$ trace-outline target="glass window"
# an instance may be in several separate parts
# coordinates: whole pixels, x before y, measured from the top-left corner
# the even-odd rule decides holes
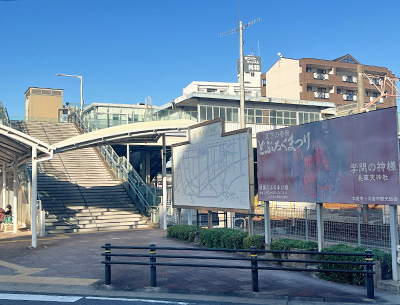
[[[262,81],[262,85],[265,86],[266,86],[266,79],[263,79]]]
[[[213,119],[216,119],[220,117],[220,114],[219,107],[213,107],[213,110],[214,114]]]
[[[311,72],[311,68],[306,68],[306,72],[310,73]]]
[[[271,118],[272,117],[276,117],[276,110],[271,110],[270,113]]]
[[[226,117],[225,113],[226,111],[225,107],[220,107],[220,116],[221,118],[225,118]]]
[[[253,116],[254,116],[254,109],[248,109],[248,115]]]
[[[207,107],[207,120],[212,120],[212,107],[208,106]]]
[[[290,114],[290,112],[286,111],[284,111],[284,116],[285,118],[289,118]]]
[[[311,86],[307,86],[307,91],[310,92],[312,91],[312,87]]]
[[[205,121],[206,119],[206,107],[204,106],[200,106],[200,121]]]
[[[256,117],[256,123],[259,124],[263,123],[263,118],[261,117]]]
[[[302,112],[299,112],[299,124],[303,124],[304,122],[304,117]]]
[[[290,116],[293,120],[293,118],[296,119],[296,112],[292,111],[291,113],[290,111]]]
[[[233,108],[233,120],[234,122],[238,122],[238,109],[237,108]]]
[[[209,93],[214,93],[218,91],[215,89],[207,89],[208,94]]]
[[[256,114],[257,116],[261,116],[262,114],[262,110],[256,109]]]
[[[282,125],[283,123],[283,119],[281,118],[277,118],[276,120],[276,124],[278,124]]]
[[[232,115],[232,108],[227,108],[226,111],[226,115],[227,113],[226,117],[226,121],[232,122],[231,121],[233,120]]]

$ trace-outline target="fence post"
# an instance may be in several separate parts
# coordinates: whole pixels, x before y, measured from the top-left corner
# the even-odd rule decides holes
[[[374,299],[374,286],[373,275],[371,272],[370,274],[366,274],[366,283],[367,293],[367,297],[371,299]],[[371,250],[365,250],[365,255],[366,253],[365,261],[368,263],[372,263],[367,265],[366,266],[366,271],[368,271],[372,272],[373,270],[373,266],[372,262],[373,258],[373,255]]]
[[[155,265],[151,265],[150,267],[151,277],[151,287],[157,287],[156,267]],[[154,257],[156,254],[155,244],[151,244],[150,247],[150,255],[151,255],[150,259],[150,263],[155,263],[156,261],[156,257]]]
[[[252,257],[251,263],[251,267],[255,269],[252,269],[252,284],[253,292],[259,292],[258,277],[258,271],[257,267],[258,263],[256,259],[257,259],[257,247],[253,246],[251,248],[251,259]]]
[[[305,233],[306,241],[310,240],[309,239],[308,232],[308,211],[306,206],[305,208]]]
[[[110,285],[111,283],[111,264],[106,262],[110,262],[111,260],[111,255],[110,257],[111,251],[111,245],[110,243],[106,243],[105,246],[105,262],[106,260],[105,269],[105,285]]]
[[[358,236],[357,234],[358,238],[358,246],[361,246],[361,229],[360,216],[360,212],[357,208],[357,228]]]

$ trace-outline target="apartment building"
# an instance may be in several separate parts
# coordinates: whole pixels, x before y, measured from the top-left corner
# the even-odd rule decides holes
[[[303,100],[326,101],[332,102],[337,106],[344,105],[357,102],[361,93],[364,97],[364,103],[368,103],[380,96],[384,79],[385,76],[393,78],[396,76],[387,68],[367,65],[363,65],[350,55],[348,54],[334,60],[326,60],[309,58],[295,59],[286,58],[282,57],[265,73],[261,75],[261,95],[265,97],[274,98],[282,98]],[[381,98],[376,103],[376,109],[382,108],[391,107],[396,105],[396,97],[389,97]],[[364,77],[363,88],[363,93],[358,92],[358,79],[357,66],[361,65],[363,73],[368,74],[369,78]],[[397,94],[393,88],[385,88],[388,94]]]

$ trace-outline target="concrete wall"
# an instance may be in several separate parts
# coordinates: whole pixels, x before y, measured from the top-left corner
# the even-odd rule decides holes
[[[270,98],[300,99],[300,92],[301,90],[299,78],[299,74],[301,70],[299,66],[299,60],[284,58],[280,58],[266,73],[266,96]]]

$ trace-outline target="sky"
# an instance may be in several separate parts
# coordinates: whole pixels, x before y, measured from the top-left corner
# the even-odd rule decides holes
[[[64,89],[64,102],[80,104],[80,80],[72,77],[57,77],[56,74],[83,75],[84,104],[101,103],[135,104],[144,102],[147,96],[151,96],[153,105],[162,105],[182,95],[182,90],[193,81],[237,82],[237,60],[239,56],[239,38],[237,33],[220,37],[220,34],[238,28],[238,18],[245,24],[255,19],[261,20],[244,30],[244,53],[261,56],[263,74],[278,60],[278,51],[284,57],[298,59],[303,58],[334,59],[349,53],[362,64],[387,67],[396,75],[400,76],[399,43],[397,25],[400,0],[390,0],[383,2],[372,0],[302,0],[240,0],[238,16],[238,0],[149,0],[145,1],[129,0],[20,0],[10,1],[0,0],[0,98],[10,115],[24,116],[24,94],[28,87],[38,87]]]

